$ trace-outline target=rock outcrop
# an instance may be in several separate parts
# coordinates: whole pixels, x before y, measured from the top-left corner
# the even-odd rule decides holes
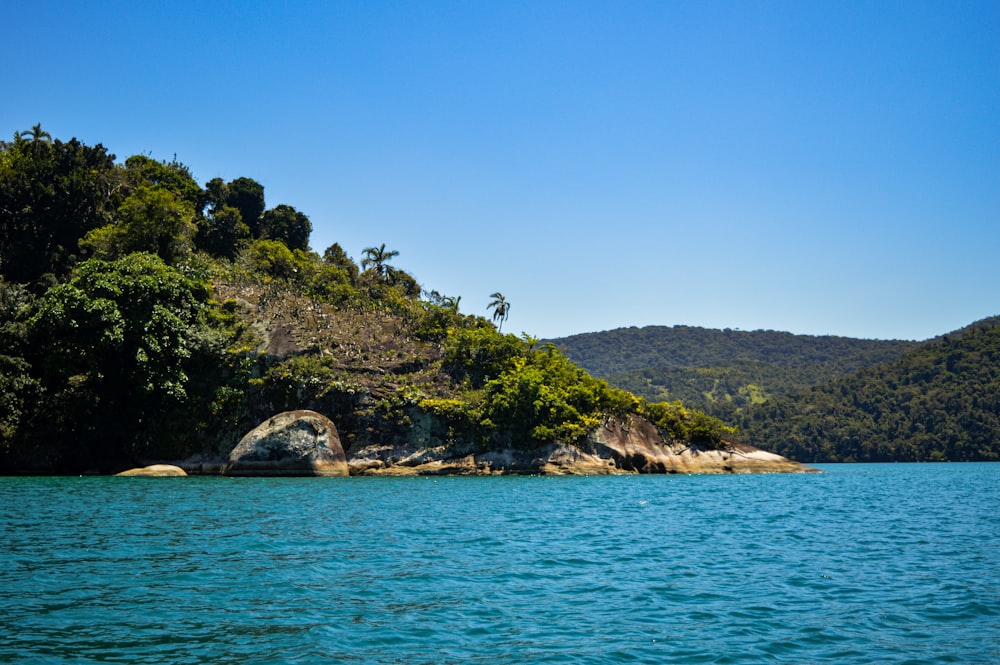
[[[247,476],[349,476],[348,465],[338,432],[333,422],[319,413],[304,410],[285,412],[274,416],[248,433],[230,453],[228,463],[221,468],[224,475]]]
[[[815,469],[754,447],[733,441],[724,441],[719,449],[708,449],[665,440],[656,427],[644,419],[633,416],[624,421],[609,419],[578,445],[552,444],[531,450],[503,449],[480,452],[450,449],[444,446],[424,447],[371,444],[353,451],[348,463],[352,475],[484,475],[507,474],[584,475],[635,474],[718,474],[811,472]]]
[[[719,448],[705,448],[666,440],[650,422],[633,416],[626,421],[609,420],[590,434],[586,444],[599,457],[615,461],[615,466],[627,472],[644,473],[678,473],[701,474],[726,473],[779,473],[816,471],[813,468],[752,446],[733,441],[723,441]]]
[[[177,466],[168,464],[155,464],[153,465],[131,469],[115,474],[116,476],[135,477],[179,477],[188,475],[183,469]]]

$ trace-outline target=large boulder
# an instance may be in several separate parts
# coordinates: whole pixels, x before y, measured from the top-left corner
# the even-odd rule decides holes
[[[336,427],[330,419],[313,411],[300,410],[281,413],[272,417],[248,433],[232,451],[229,456],[229,461],[222,471],[224,475],[245,476],[348,476],[349,472],[345,453]]]

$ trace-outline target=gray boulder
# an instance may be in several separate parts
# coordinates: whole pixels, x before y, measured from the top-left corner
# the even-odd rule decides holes
[[[301,410],[281,413],[272,417],[248,433],[232,451],[229,456],[229,461],[222,471],[224,475],[241,476],[348,476],[349,471],[345,455],[337,429],[331,420],[317,412]]]

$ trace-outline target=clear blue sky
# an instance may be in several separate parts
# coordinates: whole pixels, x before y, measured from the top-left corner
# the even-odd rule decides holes
[[[393,262],[430,289],[461,298],[462,311],[485,315],[490,293],[500,290],[512,304],[506,329],[545,338],[629,326],[682,324],[875,338],[925,339],[1000,312],[1000,2],[683,2],[470,0],[466,2],[58,2],[7,0],[0,5],[0,133],[6,138],[39,122],[55,137],[103,144],[121,160],[138,153],[185,162],[198,179],[251,177],[264,184],[268,207],[290,203],[312,219],[315,251],[337,241],[358,261],[365,247],[383,243],[401,253]]]

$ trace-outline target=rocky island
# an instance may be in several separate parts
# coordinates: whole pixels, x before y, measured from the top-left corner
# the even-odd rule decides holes
[[[594,377],[569,360],[557,346],[502,332],[512,307],[500,291],[478,308],[492,317],[462,312],[459,297],[441,295],[392,263],[399,253],[381,244],[364,248],[357,264],[336,242],[319,254],[309,247],[310,218],[290,205],[266,206],[263,185],[247,177],[198,183],[184,164],[135,155],[118,164],[103,146],[54,139],[37,126],[0,146],[0,333],[0,473],[78,473],[278,475],[721,473],[804,471],[800,464],[734,441],[736,428],[679,402],[651,402]]]

